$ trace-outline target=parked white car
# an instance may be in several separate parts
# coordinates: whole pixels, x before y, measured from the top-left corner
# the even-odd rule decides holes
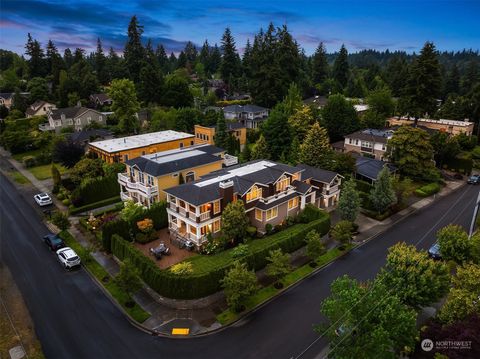
[[[47,193],[42,193],[35,195],[34,198],[38,205],[41,206],[51,205],[53,203],[51,198],[50,197]]]
[[[70,269],[76,266],[79,266],[81,263],[80,257],[78,256],[74,250],[69,247],[65,247],[55,252],[60,262],[66,269]]]

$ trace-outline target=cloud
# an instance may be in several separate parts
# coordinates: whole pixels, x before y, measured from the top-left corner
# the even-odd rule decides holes
[[[295,35],[295,39],[301,43],[311,44],[318,45],[321,41],[325,44],[337,44],[342,42],[342,40],[338,38],[328,38],[321,36],[314,35],[308,34],[297,34],[299,35]]]
[[[19,22],[13,20],[1,19],[0,20],[0,28],[22,29],[28,28],[27,27],[27,26]]]

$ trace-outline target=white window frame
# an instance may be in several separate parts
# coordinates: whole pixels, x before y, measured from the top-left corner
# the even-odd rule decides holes
[[[278,217],[278,206],[276,206],[266,211],[266,221],[269,221],[277,217]],[[273,212],[275,212],[275,215],[273,215]],[[269,216],[270,213],[270,218]]]
[[[255,209],[255,219],[258,221],[263,221],[263,211],[259,209]],[[257,214],[260,214],[260,218],[257,217]]]
[[[255,185],[253,185],[246,195],[246,202],[248,203],[253,201],[256,200],[261,197],[262,190],[259,186]],[[255,192],[256,196],[254,197],[252,197]],[[250,196],[250,200],[249,198]]]

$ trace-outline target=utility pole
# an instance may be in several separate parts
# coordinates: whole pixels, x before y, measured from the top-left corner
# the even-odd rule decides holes
[[[474,209],[474,211],[472,219],[470,226],[469,233],[469,238],[468,236],[469,240],[473,234],[475,223],[475,222],[478,212],[480,205],[480,190],[479,192]]]

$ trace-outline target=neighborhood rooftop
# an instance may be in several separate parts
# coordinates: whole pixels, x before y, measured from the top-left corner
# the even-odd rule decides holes
[[[473,123],[466,119],[463,121],[444,119],[439,119],[437,120],[433,119],[419,118],[417,122],[435,123],[447,125],[459,126],[464,127],[470,126]],[[414,117],[393,117],[396,119],[414,121]]]
[[[227,106],[224,108],[224,112],[234,112],[238,113],[245,112],[262,112],[268,110],[265,108],[260,106],[247,104],[248,105],[233,105]]]
[[[170,130],[162,131],[126,137],[100,141],[90,143],[90,145],[106,152],[115,152],[148,146],[150,145],[188,138],[194,138],[194,135],[183,132],[179,132]]]
[[[189,147],[161,152],[153,154],[146,155],[127,161],[126,164],[133,167],[138,167],[141,171],[156,177],[162,175],[181,171],[186,169],[193,168],[203,165],[220,161],[224,161],[220,155],[225,152],[223,149],[210,145],[197,145]]]
[[[391,129],[386,129],[382,130],[376,129],[363,129],[365,130],[360,130],[348,135],[346,135],[347,138],[351,138],[370,141],[374,140],[377,142],[381,142],[386,143],[388,139],[389,139],[393,136],[393,132],[395,132]]]

